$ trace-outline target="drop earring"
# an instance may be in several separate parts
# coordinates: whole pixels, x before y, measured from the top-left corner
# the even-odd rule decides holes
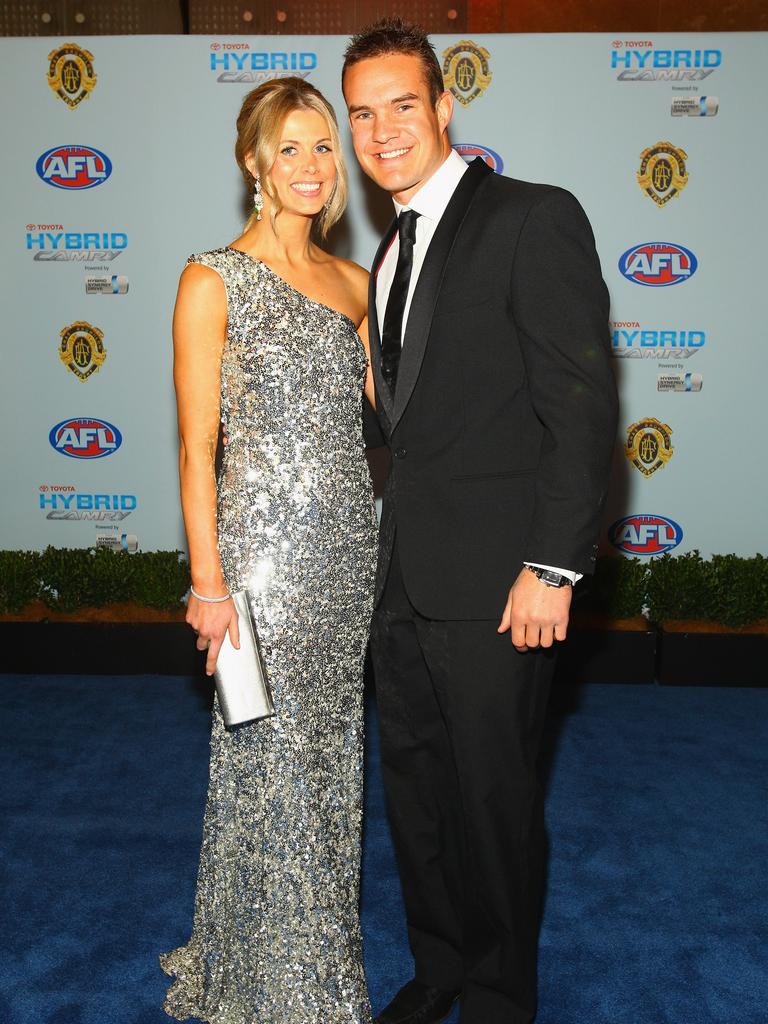
[[[256,218],[258,222],[262,220],[261,214],[264,204],[263,196],[261,190],[260,178],[256,176],[255,180],[253,200],[254,208],[256,212]]]

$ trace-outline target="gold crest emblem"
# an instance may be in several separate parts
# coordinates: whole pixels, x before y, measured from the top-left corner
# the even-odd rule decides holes
[[[463,40],[443,52],[443,75],[445,86],[462,105],[466,106],[476,98],[484,93],[491,81],[492,75],[489,66],[490,54],[486,49],[469,40]]]
[[[80,381],[86,381],[91,375],[99,370],[106,358],[106,349],[103,343],[103,331],[83,321],[77,321],[60,331],[61,340],[59,355],[62,362]]]
[[[659,207],[663,207],[672,197],[678,197],[689,181],[686,166],[687,154],[681,149],[675,147],[669,142],[659,142],[654,146],[641,152],[641,165],[637,174],[638,184],[654,201]]]
[[[631,425],[627,432],[627,440],[624,451],[627,458],[645,477],[649,477],[655,472],[667,464],[673,453],[673,447],[671,441],[671,427],[653,418],[648,418]]]
[[[73,43],[66,43],[51,52],[48,56],[49,64],[47,78],[49,86],[72,110],[85,98],[88,97],[95,86],[97,77],[93,67],[93,56],[89,51],[85,50]]]

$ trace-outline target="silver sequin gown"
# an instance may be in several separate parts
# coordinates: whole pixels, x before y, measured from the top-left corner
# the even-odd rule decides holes
[[[361,414],[366,355],[350,319],[302,295],[260,262],[229,247],[189,258],[219,272],[227,291],[228,329],[222,364],[221,405],[228,438],[218,489],[219,546],[225,579],[231,590],[247,587],[277,711],[275,717],[225,730],[218,705],[214,702],[209,783],[191,937],[188,944],[159,957],[163,970],[173,977],[163,1008],[179,1021],[193,1017],[216,1024],[370,1024],[371,1016],[364,975],[358,909],[361,844],[362,729],[362,672],[372,604],[376,545],[375,513],[362,437]]]

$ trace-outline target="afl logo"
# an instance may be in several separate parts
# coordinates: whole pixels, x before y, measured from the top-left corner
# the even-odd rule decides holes
[[[466,143],[455,143],[452,148],[469,164],[477,157],[481,157],[494,172],[501,173],[503,169],[503,161],[499,154],[492,150],[486,147],[474,144]]]
[[[95,459],[104,457],[113,453],[122,445],[122,435],[118,428],[106,421],[94,418],[72,418],[56,424],[49,433],[49,441],[54,450],[69,457],[81,459]]]
[[[617,521],[610,527],[608,535],[610,542],[625,554],[649,556],[663,554],[679,545],[683,537],[682,528],[671,519],[653,514],[639,514],[626,517]]]
[[[112,163],[106,154],[85,145],[68,145],[53,148],[42,154],[37,161],[36,170],[39,177],[48,184],[58,188],[73,190],[89,189],[101,184],[108,179],[112,172]]]
[[[691,251],[681,246],[667,242],[649,242],[640,244],[629,249],[621,256],[618,266],[622,275],[630,281],[643,286],[660,287],[675,285],[687,281],[696,271],[699,262]]]

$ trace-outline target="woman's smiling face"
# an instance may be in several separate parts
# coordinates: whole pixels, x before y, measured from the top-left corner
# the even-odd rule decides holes
[[[287,115],[281,129],[276,158],[269,172],[270,183],[283,212],[312,217],[318,213],[332,194],[336,183],[337,174],[333,151],[333,144],[327,122],[319,112],[306,109],[296,109]]]

